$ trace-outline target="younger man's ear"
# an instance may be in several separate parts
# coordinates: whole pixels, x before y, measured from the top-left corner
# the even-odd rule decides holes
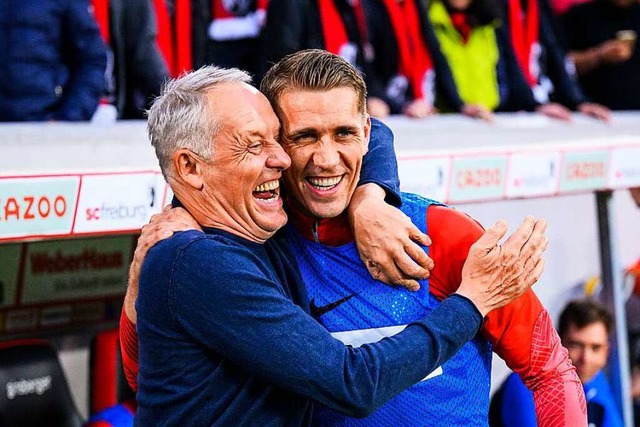
[[[371,118],[369,114],[365,114],[365,119],[366,121],[364,127],[364,140],[363,155],[367,153],[368,151],[369,144],[370,140],[372,123],[371,122]]]

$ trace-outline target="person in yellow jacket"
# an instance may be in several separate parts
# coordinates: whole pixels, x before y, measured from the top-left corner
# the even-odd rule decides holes
[[[537,111],[550,117],[562,120],[570,120],[571,115],[569,110],[559,104],[553,103],[541,104],[536,101],[516,58],[514,52],[502,23],[500,3],[495,0],[431,0],[428,13],[441,49],[448,62],[458,91],[464,103],[479,104],[493,111]]]

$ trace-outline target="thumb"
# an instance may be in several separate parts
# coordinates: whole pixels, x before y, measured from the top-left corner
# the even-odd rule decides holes
[[[494,248],[505,235],[508,229],[508,225],[506,221],[501,219],[494,224],[486,230],[484,234],[478,239],[474,245],[477,249],[485,252],[489,252],[493,248]]]

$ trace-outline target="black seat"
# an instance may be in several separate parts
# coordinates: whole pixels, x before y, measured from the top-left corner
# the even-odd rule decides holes
[[[40,427],[44,426],[59,427],[82,427],[83,419],[79,413],[74,402],[54,348],[46,342],[39,340],[21,340],[0,343],[0,427]]]

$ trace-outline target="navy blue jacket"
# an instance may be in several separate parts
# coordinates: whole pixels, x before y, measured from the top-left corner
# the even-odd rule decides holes
[[[138,426],[309,426],[314,401],[351,416],[364,417],[406,388],[419,381],[449,358],[476,333],[481,325],[481,316],[466,298],[455,295],[445,300],[425,318],[413,323],[393,337],[357,348],[345,346],[311,317],[304,289],[290,249],[275,237],[264,245],[251,242],[221,230],[206,228],[204,234],[198,231],[181,232],[159,243],[149,251],[141,270],[137,328],[140,342],[138,406],[135,422]]]
[[[89,120],[96,108],[105,86],[106,53],[97,25],[89,10],[88,0],[0,0],[0,57],[3,63],[0,67],[0,121]]]

